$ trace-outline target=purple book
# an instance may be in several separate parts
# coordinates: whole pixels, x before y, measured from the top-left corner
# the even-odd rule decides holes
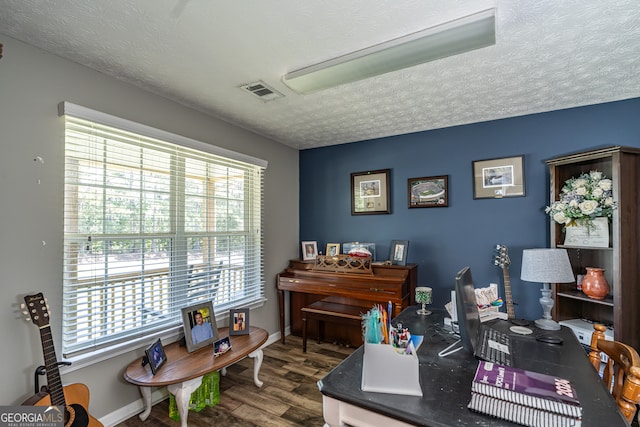
[[[582,409],[575,389],[568,380],[550,375],[514,368],[480,360],[472,385],[472,391],[481,394],[520,405],[578,418],[582,416]]]

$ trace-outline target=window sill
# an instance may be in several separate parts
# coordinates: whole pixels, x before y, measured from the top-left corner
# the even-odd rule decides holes
[[[61,373],[67,373],[91,366],[112,358],[139,350],[141,358],[145,347],[151,344],[155,339],[160,338],[163,344],[166,345],[177,341],[183,338],[184,332],[182,326],[175,326],[168,330],[150,337],[148,336],[117,344],[113,346],[71,357],[63,360],[73,363],[70,366],[60,367]],[[224,322],[228,324],[229,310],[223,310],[222,314],[216,314],[216,322]],[[245,308],[254,309],[264,306],[266,299],[261,299],[250,304]],[[237,307],[241,309],[246,307]]]

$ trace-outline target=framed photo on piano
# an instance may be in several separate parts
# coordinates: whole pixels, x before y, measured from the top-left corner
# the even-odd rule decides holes
[[[396,265],[405,266],[406,264],[408,248],[409,240],[392,240],[390,246],[389,260],[390,260],[392,265]]]
[[[327,243],[326,248],[326,255],[329,256],[335,256],[340,254],[340,244],[338,243]]]
[[[303,241],[301,242],[302,250],[302,259],[305,261],[311,260],[315,260],[317,256],[317,242],[315,241]]]

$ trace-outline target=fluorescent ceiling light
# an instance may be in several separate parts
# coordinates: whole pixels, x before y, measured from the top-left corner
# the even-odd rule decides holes
[[[490,9],[395,39],[286,74],[282,79],[283,83],[299,94],[306,94],[413,66],[495,44],[495,9]]]

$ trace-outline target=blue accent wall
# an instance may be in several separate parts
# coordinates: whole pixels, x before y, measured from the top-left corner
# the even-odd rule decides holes
[[[470,265],[476,287],[486,286],[491,282],[498,283],[502,289],[502,270],[493,264],[494,248],[496,244],[508,245],[511,262],[509,270],[517,318],[537,319],[543,314],[539,302],[541,285],[519,280],[523,248],[548,247],[549,222],[544,210],[549,198],[549,175],[545,160],[564,154],[615,145],[640,147],[640,98],[403,135],[300,151],[300,240],[318,241],[318,250],[324,251],[325,243],[375,242],[377,260],[388,259],[390,240],[409,240],[408,262],[418,264],[418,284],[434,288],[434,306],[441,307],[449,300],[456,272],[465,266]],[[473,199],[472,161],[519,155],[524,155],[526,196],[498,199]],[[351,216],[350,173],[380,169],[391,169],[391,214]],[[414,177],[448,175],[448,208],[408,208],[407,180]]]

